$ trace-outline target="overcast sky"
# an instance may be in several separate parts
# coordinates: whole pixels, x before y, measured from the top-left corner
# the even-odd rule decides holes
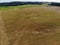
[[[44,1],[51,2],[60,2],[60,0],[0,0],[0,2],[6,2],[17,1],[43,1],[46,2]]]

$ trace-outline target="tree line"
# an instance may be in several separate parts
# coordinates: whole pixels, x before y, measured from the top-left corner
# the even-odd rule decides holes
[[[60,6],[60,3],[54,2],[19,2],[15,1],[17,2],[10,2],[0,3],[0,6],[14,6],[25,5],[31,4],[34,5],[38,5],[47,4],[51,6]]]
[[[0,3],[0,6],[13,6],[24,5],[33,4],[37,5],[41,5],[43,3],[41,2],[11,2],[7,3]]]

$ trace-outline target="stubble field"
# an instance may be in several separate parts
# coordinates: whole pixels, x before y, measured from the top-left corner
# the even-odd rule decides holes
[[[6,45],[60,45],[60,10],[56,10],[59,8],[53,8],[55,7],[51,8],[53,7],[48,7],[40,6],[42,7],[38,6],[32,6],[32,7],[18,8],[11,9],[9,10],[10,9],[5,10],[1,10],[1,14],[0,15],[1,15],[5,25],[4,24],[5,30],[5,32],[7,36],[5,36],[9,38],[8,39],[6,43],[9,43]],[[2,36],[1,39],[3,39]],[[2,43],[4,43],[3,40]],[[5,38],[4,40],[6,40]]]

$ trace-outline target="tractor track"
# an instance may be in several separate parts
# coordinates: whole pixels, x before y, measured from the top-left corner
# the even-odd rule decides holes
[[[6,30],[3,18],[2,17],[2,11],[0,11],[0,42],[1,44],[0,45],[9,45],[9,42],[8,37],[6,33]]]

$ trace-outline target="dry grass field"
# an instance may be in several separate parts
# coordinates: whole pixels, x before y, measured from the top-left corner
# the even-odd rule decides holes
[[[56,10],[59,8],[57,7],[55,11],[55,8],[50,7],[36,6],[32,6],[32,7],[18,8],[11,9],[9,10],[10,9],[6,10],[0,10],[1,11],[0,15],[2,16],[3,21],[5,25],[4,24],[5,30],[4,29],[6,36],[4,36],[8,38],[8,39],[6,43],[9,43],[6,45],[60,45],[60,10]],[[2,36],[1,39],[3,39],[3,38]],[[4,39],[5,41],[6,39],[7,38]],[[2,43],[4,43],[3,40]],[[5,44],[0,44],[3,45]]]

